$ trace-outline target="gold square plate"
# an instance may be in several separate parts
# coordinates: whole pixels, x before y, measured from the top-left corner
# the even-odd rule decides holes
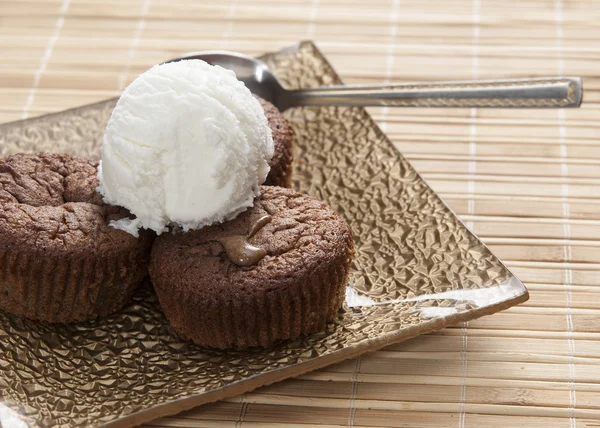
[[[226,352],[199,348],[170,334],[149,282],[139,290],[126,308],[106,319],[74,325],[39,325],[0,313],[0,425],[17,426],[18,421],[33,427],[131,426],[291,377],[425,333],[508,308],[529,298],[526,288],[452,212],[399,153],[363,108],[320,108],[298,108],[285,112],[296,132],[294,187],[325,201],[346,218],[352,227],[357,251],[347,289],[345,312],[324,331],[301,340],[282,344],[270,350],[256,349],[245,352]],[[0,155],[34,151],[63,152],[98,159],[104,128],[116,100],[108,101],[0,126]],[[288,87],[295,88],[342,83],[334,70],[312,43],[306,42],[263,57]]]

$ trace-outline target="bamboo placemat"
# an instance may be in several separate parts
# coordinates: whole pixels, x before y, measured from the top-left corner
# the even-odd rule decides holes
[[[153,64],[193,50],[223,48],[254,54],[275,50],[303,39],[314,39],[348,84],[570,74],[584,77],[584,106],[578,110],[527,110],[371,109],[372,114],[399,148],[469,226],[526,282],[531,294],[530,302],[508,311],[393,346],[329,368],[153,423],[156,427],[242,426],[295,426],[416,427],[597,426],[600,415],[600,82],[600,2],[468,0],[425,1],[421,0],[319,0],[307,1],[242,0],[208,1],[178,0],[19,0],[0,0],[0,122],[9,121],[113,97],[135,76]]]

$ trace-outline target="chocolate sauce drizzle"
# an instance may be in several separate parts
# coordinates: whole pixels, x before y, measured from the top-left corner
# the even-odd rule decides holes
[[[247,236],[241,235],[234,235],[223,237],[216,239],[223,247],[229,259],[236,265],[245,267],[255,265],[266,255],[266,251],[264,249],[251,245],[248,240],[273,219],[268,215],[264,215],[255,221],[251,227]]]

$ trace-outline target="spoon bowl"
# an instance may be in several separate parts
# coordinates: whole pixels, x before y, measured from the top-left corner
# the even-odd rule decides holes
[[[238,80],[242,81],[251,92],[274,104],[281,110],[284,103],[280,98],[286,91],[283,86],[274,75],[266,64],[255,58],[240,53],[227,51],[213,50],[215,51],[204,51],[190,54],[169,62],[192,59],[200,59],[212,65],[220,66],[226,69],[234,71]]]

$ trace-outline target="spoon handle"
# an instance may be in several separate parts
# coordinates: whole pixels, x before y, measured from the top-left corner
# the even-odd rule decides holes
[[[337,86],[289,91],[291,106],[367,106],[424,107],[531,108],[556,108],[579,107],[582,100],[582,85],[580,77],[550,77],[546,78],[476,81],[363,86]]]

